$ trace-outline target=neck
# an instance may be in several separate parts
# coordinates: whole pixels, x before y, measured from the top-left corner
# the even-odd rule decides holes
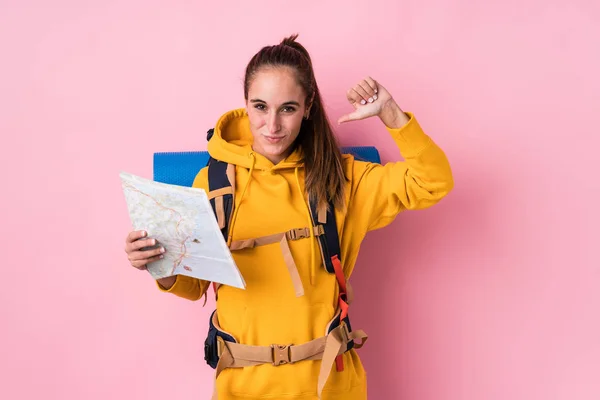
[[[264,154],[260,149],[256,149],[253,145],[252,147],[253,151],[258,154],[259,154],[267,159],[276,166],[278,164],[285,159],[291,154],[293,150],[292,147],[291,147],[281,154],[275,155]]]

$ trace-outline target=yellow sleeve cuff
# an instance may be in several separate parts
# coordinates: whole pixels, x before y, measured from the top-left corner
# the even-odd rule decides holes
[[[200,282],[198,279],[186,276],[180,275],[176,275],[176,280],[174,284],[168,289],[164,288],[157,280],[156,282],[158,289],[162,292],[171,293],[177,296],[190,300],[198,300],[202,296],[202,292]]]
[[[386,127],[388,131],[397,144],[403,157],[408,158],[413,157],[418,155],[432,143],[432,142],[429,136],[425,134],[412,112],[404,112],[409,117],[409,121],[405,125],[400,128],[392,128]]]

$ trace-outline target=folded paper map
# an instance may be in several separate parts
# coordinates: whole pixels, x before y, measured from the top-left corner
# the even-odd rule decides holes
[[[175,275],[184,275],[245,289],[245,283],[218,226],[216,219],[206,193],[203,189],[160,183],[127,173],[121,171],[120,176],[129,214],[134,230],[145,230],[150,238],[156,239],[159,245],[166,249],[163,259],[148,264],[147,269],[154,279],[158,279]]]

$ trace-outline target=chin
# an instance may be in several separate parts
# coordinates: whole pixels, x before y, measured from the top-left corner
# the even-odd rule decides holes
[[[267,155],[271,157],[283,157],[284,153],[285,155],[289,147],[283,148],[275,148],[265,147],[264,150],[266,154]]]
[[[286,157],[291,145],[286,144],[281,144],[275,145],[271,144],[261,143],[261,147],[260,152],[265,156],[273,161],[275,159],[282,159]]]

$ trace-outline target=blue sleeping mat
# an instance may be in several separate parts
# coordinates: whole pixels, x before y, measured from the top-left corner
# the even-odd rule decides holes
[[[190,152],[160,152],[154,153],[153,168],[153,177],[154,181],[183,186],[191,187],[197,174],[208,163],[209,155],[207,151],[194,151]],[[380,163],[380,157],[377,149],[372,146],[362,146],[358,147],[342,147],[342,152],[354,155],[355,159],[376,163]]]

